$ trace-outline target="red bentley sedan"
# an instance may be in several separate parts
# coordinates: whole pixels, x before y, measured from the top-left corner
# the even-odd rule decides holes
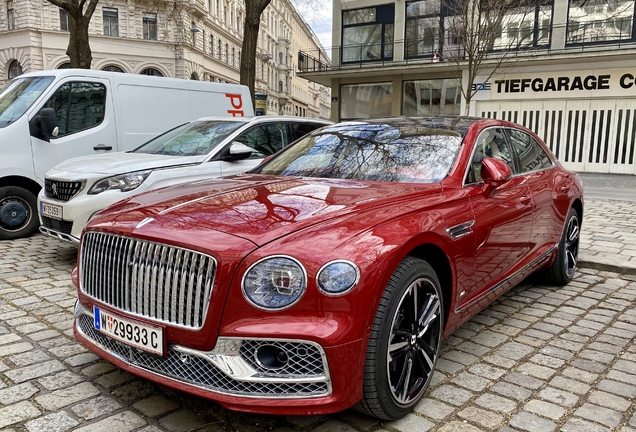
[[[461,117],[397,118],[344,123],[325,127],[306,136],[247,174],[170,187],[132,197],[96,214],[82,234],[78,267],[72,272],[79,298],[75,310],[75,335],[80,342],[118,367],[159,383],[208,398],[234,410],[278,414],[315,414],[339,411],[352,406],[381,419],[397,419],[410,412],[425,393],[435,367],[441,339],[531,273],[540,272],[551,284],[566,285],[575,273],[583,208],[582,183],[577,175],[564,169],[536,135],[521,126],[503,121]]]

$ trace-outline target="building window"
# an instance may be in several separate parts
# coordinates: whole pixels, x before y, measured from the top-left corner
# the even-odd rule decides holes
[[[163,77],[164,75],[158,70],[154,68],[146,68],[139,73],[143,75],[154,76]]]
[[[119,67],[114,65],[110,65],[103,68],[101,69],[104,71],[121,73],[125,73],[125,71]]]
[[[576,44],[626,40],[635,39],[633,26],[634,18],[634,1],[604,0],[570,0],[569,6],[566,44]]]
[[[8,71],[8,78],[11,79],[15,78],[23,73],[21,65],[17,60],[13,60],[10,64]]]
[[[403,85],[402,110],[402,115],[408,116],[431,115],[459,115],[461,106],[461,82],[457,79],[439,79],[435,80],[424,80],[404,81]]]
[[[353,62],[384,60],[391,60],[393,56],[394,22],[395,8],[393,4],[368,8],[344,11],[342,17],[342,63]]]
[[[59,9],[60,23],[60,30],[65,31],[69,31],[69,20],[67,11],[61,8]]]
[[[225,45],[225,62],[228,63],[229,63],[229,47],[227,43]]]
[[[7,22],[8,30],[13,30],[16,28],[15,25],[15,18],[13,5],[13,1],[8,1],[7,4]]]
[[[154,13],[142,13],[143,27],[143,38],[149,40],[157,40],[157,15]]]
[[[232,51],[232,61],[231,65],[234,67],[236,63],[235,49],[233,46]]]
[[[346,85],[340,86],[340,121],[358,119],[379,118],[391,115],[392,101],[392,83],[388,82],[386,83],[377,83]]]
[[[517,9],[508,13],[501,22],[501,35],[492,42],[492,46],[487,47],[492,50],[501,50],[531,48],[544,48],[549,47],[550,43],[552,12],[553,7],[552,0],[539,0],[535,5],[521,9]]]
[[[199,80],[198,76],[196,72],[192,72],[190,78],[190,80]]]
[[[56,69],[67,69],[71,68],[71,63],[69,62],[67,62],[62,64]]]
[[[210,45],[210,55],[213,56],[214,54],[214,36],[212,35],[210,35],[209,43]]]
[[[219,60],[221,60],[222,54],[222,43],[220,39],[218,39],[217,44],[217,55]]]
[[[111,36],[119,36],[118,23],[118,9],[103,8],[103,31],[104,35]]]
[[[439,49],[440,19],[440,2],[437,0],[424,0],[424,1],[406,2],[406,24],[405,47],[405,56],[409,58],[424,56],[433,56],[434,52]]]

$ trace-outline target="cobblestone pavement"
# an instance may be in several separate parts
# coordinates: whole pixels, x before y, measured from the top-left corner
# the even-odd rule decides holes
[[[636,432],[635,406],[636,394],[636,275],[589,268],[580,269],[572,283],[562,289],[523,282],[448,337],[429,391],[413,412],[400,421],[383,423],[350,410],[329,416],[290,417],[250,415],[228,411],[211,402],[150,383],[123,372],[94,355],[73,340],[71,328],[75,292],[69,276],[76,259],[76,248],[38,234],[28,239],[0,243],[0,431],[59,432],[74,430],[83,432],[156,431],[276,431],[337,432],[360,431],[521,431],[540,432],[558,430],[565,432],[606,431]],[[634,218],[636,203],[587,202],[582,248],[593,257],[598,252],[622,259],[632,260],[634,248],[622,247],[621,236],[636,232],[623,223],[623,216]]]

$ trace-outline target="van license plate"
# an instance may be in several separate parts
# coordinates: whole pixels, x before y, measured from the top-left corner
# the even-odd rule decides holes
[[[126,344],[143,350],[148,352],[162,356],[164,352],[163,333],[163,328],[142,323],[138,321],[127,319],[94,306],[94,325],[95,329],[110,337]]]
[[[40,212],[42,215],[50,217],[56,219],[62,219],[63,211],[63,207],[61,206],[47,203],[40,201]]]

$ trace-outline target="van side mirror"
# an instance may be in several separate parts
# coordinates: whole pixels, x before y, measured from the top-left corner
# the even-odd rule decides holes
[[[233,141],[228,151],[223,155],[221,159],[225,161],[233,161],[247,159],[252,155],[253,149],[246,145],[236,141]]]
[[[43,108],[30,122],[30,129],[31,135],[42,139],[48,142],[52,138],[57,137],[59,133],[58,120],[55,110],[52,108]]]

